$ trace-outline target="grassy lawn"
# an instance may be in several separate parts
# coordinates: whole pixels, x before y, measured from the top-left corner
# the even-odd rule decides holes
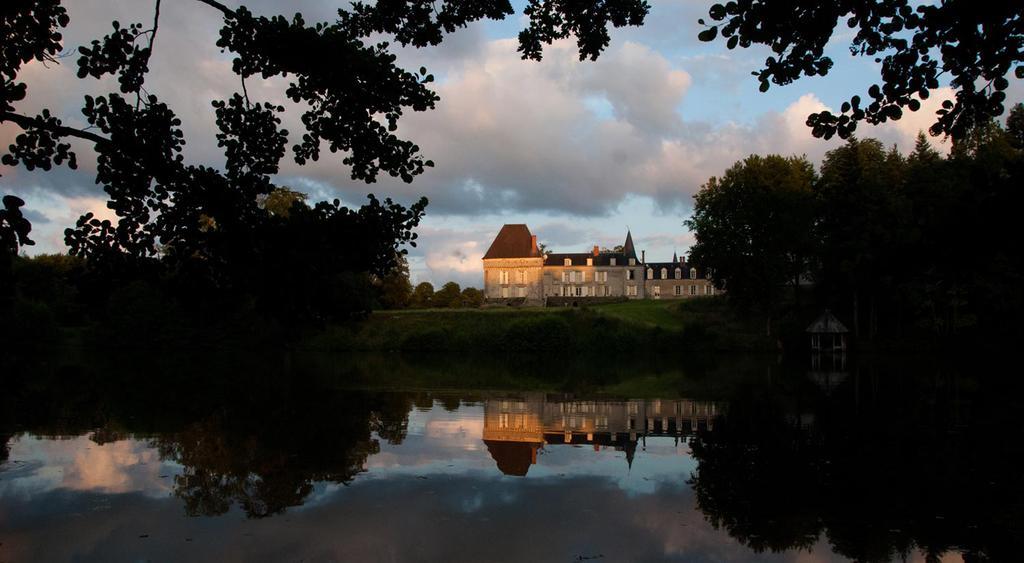
[[[373,311],[372,315],[377,316],[402,315],[429,315],[435,317],[439,315],[480,314],[492,315],[534,313],[550,313],[557,312],[561,309],[542,307],[506,307],[470,308],[435,308],[413,309],[383,310]]]
[[[724,300],[720,298],[701,298],[689,300],[640,300],[592,305],[579,309],[564,307],[500,307],[476,309],[449,309],[443,308],[376,311],[371,315],[371,322],[402,325],[419,324],[431,324],[440,325],[447,322],[491,324],[497,320],[505,321],[514,318],[525,318],[543,315],[566,315],[576,311],[585,310],[632,325],[639,325],[649,328],[658,327],[662,329],[680,331],[695,324],[731,325],[733,320],[726,312]],[[739,327],[730,326],[733,330]]]
[[[748,320],[733,316],[723,298],[702,298],[686,300],[637,300],[580,307],[503,307],[479,309],[433,309],[378,311],[357,325],[336,325],[311,339],[309,346],[325,349],[505,352],[560,352],[599,351],[603,353],[691,349],[765,350],[770,344]]]
[[[634,300],[625,302],[596,305],[591,307],[602,314],[629,322],[675,330],[683,330],[685,323],[685,318],[679,309],[680,301],[663,300]]]

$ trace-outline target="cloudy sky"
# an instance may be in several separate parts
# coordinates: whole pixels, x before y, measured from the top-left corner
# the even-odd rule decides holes
[[[398,134],[417,143],[437,165],[410,184],[386,180],[370,186],[352,181],[339,155],[300,168],[286,157],[279,181],[318,199],[338,199],[358,206],[368,192],[409,203],[424,194],[432,201],[419,230],[421,245],[410,253],[414,280],[481,286],[481,257],[502,223],[527,223],[540,240],[556,251],[583,251],[594,245],[619,245],[628,227],[651,261],[685,253],[693,239],[682,224],[702,183],[750,153],[805,154],[815,162],[838,143],[815,140],[803,123],[810,112],[837,106],[878,79],[878,68],[872,59],[851,57],[847,48],[850,36],[842,26],[829,47],[836,66],[828,77],[808,79],[761,94],[751,73],[768,55],[763,49],[727,50],[722,42],[703,44],[695,38],[711,0],[653,0],[647,26],[615,31],[610,47],[597,62],[579,62],[573,41],[548,47],[542,63],[519,60],[515,35],[524,25],[521,2],[514,2],[518,14],[502,22],[483,22],[454,33],[438,48],[399,50],[399,63],[409,68],[424,66],[437,77],[436,89],[441,99],[434,111],[405,115]],[[221,19],[216,11],[191,0],[165,0],[147,88],[170,105],[182,120],[187,140],[186,159],[220,167],[224,157],[216,148],[211,100],[227,98],[241,86],[230,70],[230,57],[214,46]],[[94,183],[88,148],[79,145],[80,169],[30,173],[22,169],[0,168],[0,192],[18,194],[27,201],[38,245],[32,252],[63,251],[63,230],[86,210],[109,216],[103,192]],[[82,95],[117,91],[114,80],[75,80],[75,55],[56,65],[31,64],[21,73],[29,84],[29,96],[18,108],[25,114],[49,107],[71,124],[81,124]],[[111,20],[149,22],[153,3],[134,0],[76,0],[67,4],[73,21],[64,35],[67,52],[108,32]],[[891,125],[859,130],[909,152],[917,131],[927,128],[949,90],[941,87],[918,111]],[[248,84],[250,97],[278,103],[292,109],[284,124],[295,137],[299,110],[284,97],[285,80]],[[289,11],[301,11],[308,21],[333,19],[339,0],[304,0],[287,3]],[[255,13],[277,14],[284,3],[262,0],[246,3]],[[0,143],[9,144],[18,128],[2,125]],[[1011,81],[1010,101],[1024,97],[1020,81]],[[949,148],[939,140],[932,140],[941,151]]]

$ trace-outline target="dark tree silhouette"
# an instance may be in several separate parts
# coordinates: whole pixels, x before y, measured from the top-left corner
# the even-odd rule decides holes
[[[63,48],[61,30],[71,22],[59,0],[27,0],[4,4],[0,21],[0,123],[13,123],[23,130],[1,159],[5,165],[47,170],[56,165],[78,166],[71,140],[92,144],[97,158],[96,182],[107,192],[116,221],[103,221],[87,213],[65,235],[71,254],[86,258],[97,287],[112,287],[131,279],[187,276],[191,280],[178,285],[236,295],[253,293],[261,304],[306,316],[324,307],[293,298],[337,286],[362,287],[397,266],[406,244],[415,245],[413,232],[424,212],[425,198],[408,208],[373,198],[358,211],[342,207],[338,201],[309,207],[299,202],[281,210],[276,199],[287,190],[273,181],[287,152],[298,165],[320,159],[322,147],[341,153],[353,179],[373,183],[382,172],[409,182],[435,163],[424,158],[416,144],[395,135],[398,120],[407,111],[431,110],[439,98],[426,86],[434,80],[424,67],[413,73],[397,66],[389,42],[370,40],[378,34],[391,35],[399,44],[420,47],[440,44],[444,35],[479,19],[502,19],[513,12],[508,0],[468,0],[356,3],[341,9],[335,22],[309,24],[300,16],[257,16],[244,6],[233,9],[215,0],[196,0],[224,20],[215,44],[234,55],[232,69],[239,79],[240,91],[227,99],[214,101],[218,143],[226,155],[223,169],[186,164],[182,155],[185,138],[174,110],[144,88],[160,26],[160,0],[155,0],[152,23],[112,23],[109,34],[78,48],[78,78],[85,80],[116,75],[119,91],[85,99],[82,111],[89,126],[83,129],[69,127],[48,109],[35,116],[18,113],[15,104],[28,95],[26,84],[17,80],[22,66],[32,60],[56,63]],[[604,27],[641,24],[647,4],[634,2],[536,3],[525,10],[533,22],[523,36],[524,51],[539,57],[539,41],[576,32],[582,53],[594,56],[609,42]],[[280,128],[283,107],[249,99],[247,79],[289,78],[286,96],[302,106],[302,130],[292,143],[289,132]],[[365,306],[347,302],[336,313],[359,312]]]
[[[809,115],[807,122],[816,137],[849,137],[861,121],[873,124],[900,119],[904,110],[917,111],[931,89],[938,88],[941,75],[948,74],[957,99],[945,102],[930,130],[933,135],[963,136],[975,126],[1003,113],[1011,69],[1018,79],[1024,77],[1024,8],[1013,2],[980,5],[966,0],[947,0],[934,5],[913,3],[908,0],[843,0],[825,3],[817,0],[748,0],[713,5],[708,12],[714,24],[698,21],[707,28],[698,35],[702,41],[713,41],[720,33],[729,49],[761,44],[774,51],[761,70],[755,71],[762,92],[769,90],[770,84],[787,85],[802,76],[827,75],[834,63],[823,51],[841,22],[856,31],[849,49],[853,55],[873,57],[881,66],[881,83],[868,87],[869,102],[863,103],[859,94],[842,104],[840,115],[825,111]]]
[[[416,285],[411,298],[411,305],[414,307],[428,307],[432,306],[435,292],[432,284],[428,282],[422,282]]]
[[[22,246],[35,244],[28,236],[31,230],[31,225],[22,213],[20,208],[24,206],[24,201],[15,196],[7,195],[2,198],[3,207],[0,211],[0,312],[4,313],[9,315],[14,294],[14,287],[12,269],[12,262]]]
[[[1011,110],[1007,118],[1006,127],[1011,139],[1011,143],[1018,149],[1024,149],[1024,104],[1018,102]]]
[[[731,299],[745,309],[753,307],[759,309],[767,316],[766,331],[769,336],[780,298],[780,289],[787,284],[798,285],[800,276],[807,270],[807,261],[813,252],[811,235],[814,219],[812,187],[816,179],[813,167],[805,158],[755,155],[733,165],[721,178],[712,177],[696,195],[693,215],[685,223],[697,236],[690,258],[693,263],[714,268],[715,283],[721,288],[727,288]]]

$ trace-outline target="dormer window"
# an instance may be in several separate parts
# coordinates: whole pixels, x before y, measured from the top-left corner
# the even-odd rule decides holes
[[[682,272],[680,268],[675,268],[674,273],[674,278],[677,279],[681,279]]]
[[[610,265],[612,266],[616,266],[616,258],[612,257],[611,259],[610,257]]]
[[[630,266],[634,266],[636,261],[635,258],[629,258],[628,263]]]
[[[668,271],[667,268],[662,268],[660,273],[661,275],[661,279],[667,279],[667,275]]]
[[[697,269],[695,268],[690,268],[690,270],[689,275],[691,279],[696,279],[697,277]]]
[[[647,278],[650,279],[654,279],[654,270],[649,268],[647,271]]]
[[[569,258],[565,258],[563,262],[564,266],[571,266],[572,264],[572,260]]]
[[[593,266],[593,258],[587,258],[587,266]]]

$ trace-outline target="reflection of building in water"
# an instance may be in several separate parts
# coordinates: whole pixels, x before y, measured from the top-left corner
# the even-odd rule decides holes
[[[687,400],[662,400],[590,401],[549,399],[544,393],[530,393],[518,398],[489,399],[484,402],[484,421],[483,440],[499,468],[504,474],[524,476],[531,465],[536,463],[538,451],[548,444],[592,445],[596,451],[606,446],[625,452],[627,461],[631,466],[637,445],[648,436],[669,436],[678,439],[713,427],[713,419],[720,413],[716,403]]]

